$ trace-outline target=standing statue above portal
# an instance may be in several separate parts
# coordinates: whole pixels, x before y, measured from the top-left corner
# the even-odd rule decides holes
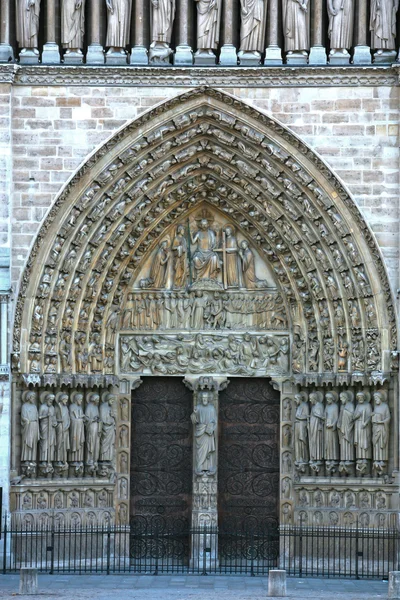
[[[285,49],[289,56],[296,54],[307,56],[310,45],[309,38],[309,25],[308,0],[285,0],[284,5],[283,19],[284,23],[284,27]]]
[[[261,61],[261,55],[265,49],[265,36],[267,9],[267,0],[241,0],[241,10],[240,49],[238,55],[241,63],[248,58],[255,58]]]
[[[396,35],[396,18],[398,7],[398,0],[371,0],[370,24],[371,38],[371,49],[377,50],[374,56],[375,60],[382,55],[391,53],[396,47],[395,39]]]
[[[349,60],[349,50],[353,44],[354,8],[354,0],[327,0],[328,13],[329,19],[328,35],[331,47],[330,56],[339,55]]]
[[[132,0],[106,0],[106,4],[108,17],[107,22],[107,30],[106,45],[109,49],[107,53],[108,54],[118,53],[124,56],[126,53],[125,47],[129,44],[130,38]]]
[[[149,56],[150,63],[169,63],[169,57],[172,52],[170,47],[172,31],[175,14],[175,0],[151,0],[151,41]]]
[[[19,47],[20,47],[20,57],[30,51],[39,56],[38,43],[40,7],[40,0],[16,0],[16,35]]]
[[[62,0],[61,24],[62,46],[66,49],[65,56],[74,53],[82,56],[82,50],[84,46],[85,20],[85,0]]]
[[[215,63],[215,56],[213,50],[218,50],[221,15],[221,8],[222,0],[195,0],[197,7],[197,50],[195,57],[195,62],[199,62],[196,59],[204,59]]]

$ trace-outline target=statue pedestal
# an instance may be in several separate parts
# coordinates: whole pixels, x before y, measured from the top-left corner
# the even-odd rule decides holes
[[[238,58],[235,46],[230,44],[226,44],[221,47],[220,54],[220,66],[236,66],[238,62]]]
[[[14,60],[14,54],[13,49],[11,45],[2,43],[1,45],[0,43],[0,62],[13,62]]]
[[[291,54],[289,53],[286,54],[286,64],[293,66],[307,65],[308,61],[308,54],[304,54],[301,52],[297,51],[293,51]]]
[[[97,65],[104,64],[104,60],[105,62],[103,47],[99,44],[92,44],[88,46],[86,57],[86,64],[91,65]]]
[[[60,64],[61,58],[59,49],[58,44],[49,42],[43,46],[42,57],[42,64]]]
[[[105,57],[105,61],[107,65],[124,65],[129,64],[129,56],[126,52],[125,50],[121,49],[121,51],[110,50],[106,53]]]
[[[168,44],[160,43],[152,43],[150,47],[149,54],[149,64],[159,66],[170,66],[170,57],[173,51],[171,49]]]
[[[261,63],[261,54],[257,52],[258,53],[248,52],[242,52],[244,51],[238,53],[239,64],[242,66],[259,66]]]
[[[370,47],[366,46],[355,46],[354,50],[353,59],[353,64],[358,65],[368,65],[372,63]]]
[[[39,53],[37,49],[31,49],[23,48],[19,54],[19,60],[20,64],[28,65],[32,65],[40,63],[39,62]]]
[[[134,66],[141,66],[148,65],[148,58],[147,49],[143,46],[134,46],[131,51],[130,64]]]
[[[193,52],[191,47],[187,45],[181,45],[176,47],[175,53],[173,56],[173,64],[176,66],[191,66],[193,63]]]
[[[64,64],[77,65],[79,65],[83,63],[83,53],[80,51],[69,51],[71,52],[66,51],[64,54],[63,59]]]
[[[336,50],[333,54],[329,54],[329,64],[334,65],[348,65],[350,62],[350,58],[351,58],[349,53],[345,54],[338,50]]]
[[[269,46],[267,49],[266,47],[264,65],[267,66],[279,66],[283,64],[282,58],[282,54],[281,49],[277,46]]]
[[[396,60],[396,54],[397,54],[395,50],[384,50],[379,53],[379,49],[373,53],[373,63],[376,64],[391,64],[395,62]],[[1,46],[0,49],[1,51]]]
[[[309,65],[326,65],[327,63],[327,58],[326,49],[322,46],[315,46],[310,49],[309,60],[308,59]]]
[[[212,66],[216,65],[216,57],[214,53],[209,54],[208,52],[199,50],[195,53],[194,58],[194,64],[197,66]]]

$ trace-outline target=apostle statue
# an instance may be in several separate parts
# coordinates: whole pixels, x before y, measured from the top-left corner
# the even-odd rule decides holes
[[[377,55],[383,54],[384,50],[395,50],[396,46],[395,42],[396,32],[396,16],[398,8],[398,0],[371,0],[370,24],[371,38],[371,48],[377,50]]]
[[[359,474],[363,475],[367,473],[370,459],[372,455],[371,446],[371,421],[372,409],[371,407],[369,393],[361,391],[356,394],[357,405],[355,409],[353,418],[355,423],[354,430],[354,439],[356,462],[356,469]]]
[[[84,415],[82,407],[83,399],[83,394],[76,392],[72,396],[71,400],[72,400],[69,410],[70,416],[70,461],[73,463],[79,463],[83,462],[85,434],[84,429]]]
[[[61,11],[61,37],[62,45],[66,50],[66,54],[75,53],[82,54],[82,50],[84,43],[85,21],[85,0],[62,0]]]
[[[198,230],[193,235],[191,232],[191,239],[192,243],[197,245],[195,252],[193,253],[192,262],[195,271],[194,276],[195,280],[204,279],[216,279],[221,268],[219,257],[215,251],[217,244],[217,239],[216,232],[209,227],[208,220],[203,218],[200,222]]]
[[[115,447],[116,430],[115,417],[113,413],[113,404],[115,400],[114,395],[107,393],[100,407],[101,434],[100,441],[100,461],[112,461],[114,457]]]
[[[33,391],[28,391],[24,397],[21,412],[21,431],[22,437],[21,462],[26,462],[35,463],[37,456],[37,451],[39,436],[38,411],[36,405],[36,393]]]
[[[38,413],[40,438],[39,443],[39,462],[48,464],[52,463],[55,459],[56,431],[57,422],[55,416],[54,404],[55,396],[51,393],[45,393],[41,399],[41,405]]]
[[[99,411],[99,404],[100,398],[97,393],[92,393],[88,398],[85,414],[85,419],[86,431],[85,435],[86,443],[86,464],[92,467],[97,466],[100,450],[100,435],[101,433]]]
[[[226,255],[225,260],[226,282],[227,287],[239,287],[239,280],[238,249],[237,240],[233,229],[231,226],[227,226],[224,233],[225,237],[225,253]]]
[[[27,50],[32,50],[37,55],[39,54],[38,47],[39,18],[40,12],[40,0],[16,0],[16,35],[21,55],[27,52]]]
[[[348,48],[349,50],[353,44],[354,6],[354,0],[327,0],[327,4],[329,20],[328,37],[330,38],[331,56],[340,53],[344,56],[349,56]]]
[[[309,38],[308,0],[284,0],[283,17],[284,27],[285,49],[289,55],[297,53],[307,56],[310,45]]]
[[[304,472],[309,460],[308,439],[308,431],[309,409],[306,393],[303,392],[295,395],[294,399],[296,406],[294,433],[295,467],[300,471]]]
[[[56,400],[56,405],[55,410],[57,422],[57,426],[56,433],[57,437],[56,446],[56,461],[61,465],[67,464],[68,451],[70,447],[69,439],[70,417],[68,406],[69,396],[65,393],[61,393]]]
[[[107,22],[107,27],[106,46],[109,47],[108,53],[119,53],[123,55],[126,54],[125,49],[130,40],[131,18],[132,0],[106,0],[106,4],[108,17]]]
[[[324,426],[325,418],[323,402],[322,401],[323,397],[322,392],[316,391],[310,394],[309,398],[311,405],[311,412],[309,422],[309,443],[310,465],[311,469],[318,474],[321,464],[324,457]]]
[[[391,417],[389,408],[386,399],[386,394],[382,391],[377,391],[373,393],[374,405],[374,410],[371,416],[372,428],[373,462],[373,466],[377,473],[381,475],[384,471],[388,461],[389,439],[389,428]]]
[[[339,415],[339,411],[337,403],[337,395],[335,391],[326,392],[325,399],[326,404],[325,411],[325,430],[324,434],[326,470],[331,474],[335,471],[339,457],[339,450],[337,426]]]
[[[341,406],[337,426],[339,439],[340,455],[340,460],[339,471],[345,473],[349,474],[349,467],[351,467],[354,461],[354,407],[353,400],[354,396],[352,391],[348,390],[340,393],[339,399],[340,397]]]
[[[257,58],[261,59],[261,55],[265,48],[265,34],[266,24],[267,4],[266,0],[241,0],[241,9],[240,13],[241,19],[240,40],[239,59],[249,53]]]
[[[181,224],[177,226],[175,236],[173,240],[171,249],[173,254],[173,279],[174,287],[181,288],[185,286],[187,279],[187,242],[185,234],[185,226]]]
[[[151,33],[150,58],[150,62],[169,62],[169,57],[172,52],[170,47],[172,31],[176,7],[175,0],[151,0]]]
[[[168,240],[163,240],[159,245],[153,257],[149,277],[145,279],[141,279],[139,283],[140,287],[144,288],[149,287],[160,288],[164,288],[167,282],[169,254],[168,244]]]
[[[213,50],[218,50],[220,28],[221,10],[221,6],[222,0],[195,0],[197,5],[197,49],[196,56],[207,55],[214,58]]]
[[[212,393],[207,390],[199,390],[198,397],[200,402],[195,408],[191,416],[191,420],[195,428],[194,434],[195,440],[195,471],[198,476],[204,473],[213,474],[216,472],[216,443],[215,436],[217,425],[217,416],[215,408],[212,402]]]
[[[239,252],[242,263],[242,271],[243,283],[246,289],[253,289],[267,286],[266,285],[266,281],[260,280],[256,277],[255,263],[255,259],[253,251],[250,248],[246,240],[242,240],[240,243],[240,247]]]

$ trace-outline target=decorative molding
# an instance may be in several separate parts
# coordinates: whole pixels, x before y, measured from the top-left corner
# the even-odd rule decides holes
[[[309,66],[299,67],[291,67],[287,65],[280,67],[212,67],[208,68],[184,67],[141,67],[73,66],[53,65],[23,66],[15,64],[0,65],[0,82],[21,85],[44,86],[75,86],[118,87],[129,86],[156,87],[185,87],[210,86],[227,88],[242,87],[311,87],[342,86],[346,87],[363,86],[399,86],[398,65],[388,66],[368,66],[364,67],[352,66],[334,67],[330,66],[314,67]]]

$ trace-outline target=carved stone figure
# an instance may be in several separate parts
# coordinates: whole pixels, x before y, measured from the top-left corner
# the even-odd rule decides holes
[[[355,409],[353,418],[355,423],[354,430],[354,440],[356,460],[356,469],[358,473],[362,475],[366,473],[368,469],[368,461],[372,458],[371,441],[371,420],[372,410],[369,398],[369,394],[366,392],[357,392],[356,397],[357,405]]]
[[[307,394],[303,392],[295,395],[294,399],[296,406],[294,433],[295,466],[299,471],[303,472],[305,471],[305,467],[309,460],[308,437],[309,405],[308,407]]]
[[[56,462],[63,464],[67,464],[67,459],[68,451],[70,447],[69,433],[70,423],[70,416],[68,408],[68,402],[69,398],[67,394],[61,393],[57,399],[56,397],[56,403],[55,412],[57,421],[56,436]]]
[[[115,449],[116,428],[115,417],[113,413],[113,404],[116,398],[111,394],[106,394],[106,398],[102,403],[100,407],[101,434],[100,443],[100,461],[112,461],[114,457]]]
[[[289,56],[294,52],[299,52],[306,56],[310,46],[309,37],[308,14],[308,0],[285,0],[284,5],[284,26],[285,48]]]
[[[233,229],[231,226],[227,226],[225,230],[225,251],[226,255],[225,259],[226,287],[239,287],[239,274],[238,255],[238,251],[237,240]]]
[[[337,396],[336,392],[330,391],[325,396],[326,407],[325,408],[325,430],[324,435],[326,468],[329,473],[333,473],[336,468],[337,462],[339,459],[339,449],[337,428],[337,424],[339,415],[339,411],[337,403]]]
[[[331,49],[330,54],[333,55],[339,52],[344,56],[348,56],[348,49],[352,48],[353,40],[354,8],[354,0],[327,0],[328,13],[329,19],[328,35],[330,39],[330,43]]]
[[[40,0],[16,0],[16,37],[22,54],[28,49],[33,49],[35,54],[39,54],[38,49],[39,15],[40,17]]]
[[[396,47],[395,43],[396,31],[396,16],[398,8],[398,0],[371,0],[370,24],[371,38],[371,48],[378,50],[377,55],[383,54],[383,50],[394,50]]]
[[[241,13],[240,46],[239,57],[241,57],[246,53],[251,53],[258,58],[265,51],[265,46],[266,12],[267,14],[266,0],[241,0]]]
[[[185,235],[185,227],[181,224],[177,226],[175,237],[174,237],[171,248],[173,255],[173,279],[174,287],[181,288],[185,286],[187,279],[188,266],[187,261],[187,241]]]
[[[38,411],[36,405],[36,393],[32,391],[28,391],[24,397],[21,412],[21,433],[22,437],[21,462],[30,462],[34,463],[36,461],[39,436]]]
[[[221,0],[195,0],[197,7],[197,44],[198,50],[196,54],[198,56],[206,54],[207,55],[214,56],[212,51],[218,49],[221,12]]]
[[[76,391],[72,397],[72,402],[69,408],[70,418],[70,460],[74,463],[81,463],[84,459],[84,443],[85,439],[84,422],[84,415],[82,407],[83,399],[83,395]]]
[[[339,439],[340,453],[340,460],[339,471],[348,474],[351,466],[354,460],[354,407],[353,400],[354,396],[352,391],[348,390],[340,393],[339,399],[340,397],[341,406],[337,426]]]
[[[125,53],[125,48],[129,43],[130,38],[131,18],[132,0],[106,0],[106,4],[108,17],[107,22],[107,29],[106,46],[115,51],[116,50],[123,54]]]
[[[86,442],[86,463],[91,466],[96,466],[99,458],[100,448],[100,436],[101,428],[100,430],[99,404],[100,398],[97,393],[92,393],[87,399],[87,404],[85,412],[86,436],[85,434]]]
[[[373,464],[374,468],[378,474],[382,474],[384,471],[388,461],[389,441],[389,428],[391,417],[389,408],[386,399],[385,393],[381,391],[377,391],[373,393],[374,405],[374,410],[371,416],[372,428],[373,460]]]
[[[240,243],[240,248],[239,252],[242,263],[242,273],[244,286],[248,289],[253,289],[258,287],[262,287],[266,286],[266,282],[258,279],[256,276],[255,263],[254,253],[250,248],[246,240],[242,240]]]
[[[40,462],[49,464],[55,460],[56,430],[57,423],[53,405],[55,398],[54,394],[48,393],[43,396],[41,400],[41,405],[38,412],[40,440],[39,441],[39,458]]]
[[[61,26],[62,44],[65,49],[66,47],[66,54],[71,53],[71,51],[81,53],[84,43],[83,39],[85,31],[85,0],[62,0],[61,13]]]
[[[194,270],[194,280],[207,279],[216,279],[218,274],[221,269],[220,261],[215,249],[217,246],[217,239],[215,231],[210,228],[207,219],[201,219],[198,230],[193,234],[191,234],[191,240],[193,244],[196,244],[196,249],[193,254],[192,259],[192,263]],[[199,4],[204,1],[203,0],[199,0]]]
[[[215,434],[217,426],[217,416],[215,408],[212,402],[212,393],[207,390],[200,390],[198,393],[198,398],[201,402],[195,408],[191,416],[191,419],[195,429],[194,433],[195,441],[195,473],[200,475],[204,472],[211,474],[216,473],[216,445]]]
[[[175,14],[175,0],[151,0],[151,38],[152,42],[150,46],[150,60],[159,59],[157,60],[167,62],[168,58],[172,51],[169,47],[171,40],[172,31]]]
[[[310,393],[309,398],[311,405],[311,411],[309,423],[309,443],[310,465],[312,470],[318,473],[320,468],[321,462],[324,457],[324,423],[325,421],[324,408],[322,400],[323,397],[321,392],[317,391]]]
[[[140,281],[140,286],[144,287],[165,288],[168,272],[168,263],[169,259],[168,242],[169,241],[165,240],[161,242],[156,251],[152,261],[149,277]]]

